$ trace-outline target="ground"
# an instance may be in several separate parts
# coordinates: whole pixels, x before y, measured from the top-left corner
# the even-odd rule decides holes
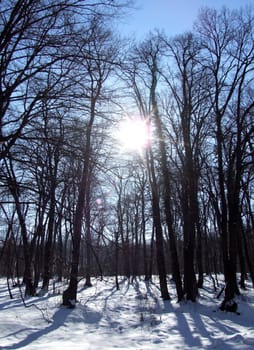
[[[84,289],[84,279],[79,282],[78,301],[74,309],[67,309],[61,305],[62,298],[61,293],[67,286],[63,284],[51,284],[50,292],[43,296],[26,299],[24,304],[20,295],[20,290],[17,286],[11,290],[14,298],[10,299],[7,287],[6,279],[0,279],[0,349],[55,350],[79,350],[124,349],[153,350],[157,348],[171,350],[205,349],[234,350],[254,350],[254,293],[251,283],[247,282],[247,288],[237,300],[239,314],[222,312],[218,309],[221,301],[216,298],[219,288],[215,292],[211,279],[207,276],[205,280],[205,288],[200,291],[200,295],[196,303],[187,302],[177,303],[174,286],[169,280],[171,300],[164,302],[160,297],[157,276],[150,283],[138,278],[131,283],[122,277],[119,292],[115,286],[114,279],[109,277],[102,280],[94,278],[92,287]]]

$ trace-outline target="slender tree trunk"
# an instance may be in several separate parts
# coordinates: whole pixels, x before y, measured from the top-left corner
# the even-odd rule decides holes
[[[183,196],[182,203],[183,219],[183,223],[184,245],[184,292],[186,295],[186,299],[195,302],[197,294],[197,288],[195,272],[194,267],[194,249],[195,231],[194,233],[195,228],[192,221],[192,216],[190,212],[190,208],[188,202],[188,196]]]
[[[245,289],[246,289],[245,281],[246,279],[247,274],[246,269],[246,265],[244,255],[243,244],[243,240],[242,236],[244,235],[243,230],[241,219],[241,217],[239,217],[238,221],[237,240],[238,253],[241,275],[239,285],[240,283],[240,288]]]
[[[226,282],[225,295],[225,301],[229,301],[234,299],[235,295],[239,295],[240,294],[237,282],[237,278],[236,274],[237,268],[237,237],[239,233],[238,231],[239,229],[238,220],[239,216],[238,211],[238,206],[235,202],[230,205],[229,203],[229,221],[228,225],[229,237],[229,252],[228,265],[227,270],[228,268],[228,273]]]
[[[152,205],[153,209],[153,216],[155,228],[156,245],[156,249],[157,265],[159,277],[160,282],[161,296],[164,300],[169,300],[170,298],[168,291],[166,273],[163,242],[163,234],[161,225],[160,212],[159,206],[158,203],[158,199],[153,193],[153,201]]]
[[[95,110],[96,100],[99,96],[102,82],[101,80],[98,84],[99,86],[95,96],[91,96],[90,105],[90,118],[87,127],[86,132],[86,136],[84,154],[84,162],[81,179],[79,186],[78,192],[78,196],[75,213],[74,222],[72,242],[73,243],[72,258],[70,278],[70,282],[68,288],[64,291],[63,296],[63,305],[70,307],[74,307],[77,297],[78,275],[79,266],[80,250],[81,239],[82,231],[82,226],[85,204],[89,205],[91,203],[86,203],[87,195],[90,200],[91,182],[91,141],[93,125],[95,117]],[[94,93],[92,83],[92,94]],[[90,220],[88,223],[90,224]],[[90,210],[89,213],[90,216]]]
[[[86,164],[84,164],[83,175],[81,179],[80,185],[76,207],[74,222],[72,242],[72,260],[71,265],[70,280],[68,288],[63,292],[63,305],[73,308],[75,305],[77,297],[78,275],[79,260],[80,252],[80,246],[82,229],[83,213],[85,201],[86,181]]]
[[[143,266],[145,279],[146,281],[149,280],[148,265],[147,243],[146,240],[146,229],[145,210],[145,204],[144,191],[144,187],[141,192],[141,218],[142,216],[141,223],[141,229],[143,252]]]
[[[233,291],[235,283],[234,279],[234,271],[230,261],[229,252],[229,246],[228,223],[228,212],[226,199],[225,192],[225,181],[223,161],[223,150],[222,146],[223,140],[223,136],[221,128],[221,123],[222,117],[219,111],[219,109],[217,106],[216,125],[217,157],[218,167],[218,176],[219,194],[219,198],[221,210],[220,211],[220,215],[217,216],[218,220],[218,225],[220,229],[221,238],[224,269],[225,280],[227,288],[225,290],[225,301],[222,305],[223,308],[226,301],[230,300],[235,296]],[[216,104],[218,107],[218,95],[217,97]]]
[[[253,261],[250,256],[249,248],[247,240],[245,231],[243,230],[242,229],[242,234],[244,250],[247,264],[249,272],[252,281],[252,285],[254,289],[254,272]]]
[[[48,291],[50,278],[52,277],[51,275],[53,259],[53,251],[52,247],[53,243],[53,237],[55,221],[55,210],[56,202],[55,195],[56,185],[54,182],[52,185],[50,199],[49,217],[48,225],[47,236],[45,247],[44,258],[44,267],[43,280],[42,289],[43,293]]]
[[[117,230],[115,233],[115,277],[116,289],[118,290],[120,289],[118,276],[119,272],[119,233]]]
[[[90,287],[92,286],[91,279],[91,256],[92,246],[90,220],[90,197],[89,199],[88,198],[85,211],[86,233],[85,234],[86,254],[86,278],[85,287]]]
[[[161,171],[163,178],[163,182],[164,186],[163,191],[164,209],[165,213],[166,221],[169,237],[171,257],[171,261],[173,273],[173,278],[175,282],[178,297],[178,301],[181,301],[183,297],[183,291],[179,265],[178,256],[175,239],[173,227],[172,210],[170,191],[171,186],[169,173],[167,163],[167,155],[162,128],[162,123],[160,119],[157,103],[156,96],[157,77],[156,76],[157,72],[156,61],[155,59],[154,64],[152,71],[151,100],[154,119],[155,121],[156,131],[158,138],[160,154],[160,163]]]
[[[157,265],[159,277],[160,284],[161,296],[164,300],[169,300],[170,298],[167,285],[167,280],[165,263],[164,250],[163,237],[163,233],[161,223],[161,218],[159,200],[159,196],[156,181],[154,167],[154,163],[152,153],[150,153],[149,174],[152,193],[152,207],[153,217],[155,232],[155,237]]]
[[[197,252],[196,256],[197,258],[198,274],[198,278],[197,287],[199,288],[203,288],[204,277],[203,260],[203,240],[202,233],[199,216],[198,202],[196,198],[196,222],[197,242]]]
[[[25,293],[26,296],[35,296],[36,292],[36,289],[34,283],[33,276],[32,259],[33,253],[31,245],[29,244],[28,237],[27,229],[23,210],[19,201],[18,192],[18,186],[15,179],[13,179],[10,187],[15,203],[20,226],[23,246],[24,258],[24,265],[25,265],[23,279],[26,286]]]

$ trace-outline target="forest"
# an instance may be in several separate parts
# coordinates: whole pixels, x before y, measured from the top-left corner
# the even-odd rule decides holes
[[[167,33],[153,30],[141,42],[119,34],[117,23],[133,9],[136,1],[122,0],[6,0],[1,2],[0,17],[0,276],[5,277],[8,285],[23,283],[26,297],[40,295],[48,291],[50,281],[68,280],[68,287],[62,292],[62,304],[68,307],[75,307],[79,282],[89,288],[94,277],[112,276],[118,290],[120,275],[132,280],[141,275],[147,281],[157,274],[162,300],[169,300],[171,292],[168,281],[168,275],[172,279],[178,301],[187,300],[195,302],[204,283],[204,276],[212,276],[215,285],[218,274],[223,274],[225,284],[221,309],[236,311],[235,297],[245,289],[247,279],[254,285],[254,15],[252,5],[237,10],[201,8],[192,30],[172,37]]]

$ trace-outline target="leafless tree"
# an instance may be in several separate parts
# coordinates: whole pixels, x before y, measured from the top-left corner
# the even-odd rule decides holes
[[[83,213],[85,220],[87,253],[86,270],[86,275],[87,285],[91,285],[89,268],[91,255],[91,205],[92,178],[95,161],[94,156],[93,141],[97,124],[99,123],[102,117],[101,105],[110,101],[110,93],[107,97],[107,91],[104,86],[111,73],[113,65],[116,63],[117,51],[112,39],[112,33],[106,28],[104,28],[104,23],[98,18],[94,18],[91,24],[91,27],[87,34],[90,42],[86,43],[87,37],[80,48],[80,51],[76,59],[77,64],[78,80],[76,96],[85,102],[80,104],[80,111],[85,114],[86,125],[85,132],[85,143],[82,152],[83,162],[80,181],[78,185],[78,195],[75,210],[73,232],[73,246],[71,276],[69,286],[63,295],[63,304],[69,306],[76,300],[78,277],[79,258],[82,229]]]
[[[253,57],[254,50],[253,41],[253,12],[250,7],[243,10],[234,12],[224,9],[219,12],[211,9],[205,9],[201,12],[197,28],[203,49],[202,64],[211,83],[209,87],[214,119],[214,135],[216,146],[216,156],[214,160],[216,164],[216,173],[219,205],[217,210],[219,219],[218,223],[222,241],[226,285],[225,292],[225,297],[222,308],[233,299],[235,294],[239,294],[236,277],[237,265],[237,252],[239,228],[241,180],[245,169],[245,160],[251,152],[248,148],[248,140],[252,137],[253,129],[251,121],[253,110],[253,100],[249,99],[249,93],[252,89]]]

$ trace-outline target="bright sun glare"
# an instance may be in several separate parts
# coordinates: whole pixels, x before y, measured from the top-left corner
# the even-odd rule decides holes
[[[122,147],[125,151],[134,151],[140,152],[149,145],[151,140],[150,129],[146,121],[139,119],[127,119],[121,122],[120,122],[116,137]]]

